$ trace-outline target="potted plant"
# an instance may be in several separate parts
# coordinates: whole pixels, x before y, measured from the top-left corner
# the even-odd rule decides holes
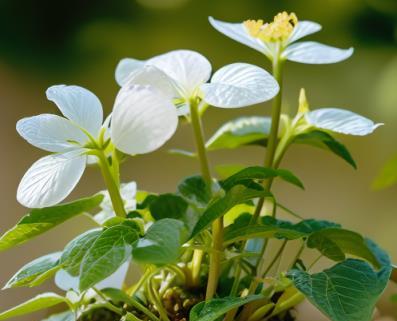
[[[0,238],[0,250],[6,250],[21,244],[78,215],[89,214],[96,226],[75,238],[58,252],[45,255],[25,265],[12,277],[5,287],[36,286],[53,277],[65,294],[45,293],[0,314],[2,320],[61,304],[67,307],[66,312],[49,316],[48,321],[95,320],[212,321],[219,320],[258,321],[295,320],[296,306],[306,298],[332,321],[370,321],[376,304],[394,271],[388,255],[372,241],[333,222],[314,219],[305,219],[280,202],[271,187],[276,181],[303,189],[303,182],[288,170],[280,168],[283,157],[291,145],[298,143],[322,148],[335,154],[355,168],[356,164],[348,150],[334,135],[338,134],[366,136],[381,125],[345,109],[335,108],[312,108],[307,101],[305,91],[301,90],[294,116],[282,114],[283,75],[286,61],[313,64],[328,64],[343,61],[352,55],[353,49],[340,49],[300,39],[321,30],[321,25],[310,21],[299,21],[295,15],[284,12],[276,15],[272,23],[250,20],[240,23],[227,23],[210,18],[210,23],[221,33],[262,53],[272,64],[272,73],[248,63],[235,63],[222,67],[211,76],[211,63],[199,53],[188,50],[176,50],[142,61],[128,58],[121,61],[116,70],[116,79],[121,88],[115,100],[113,112],[104,120],[101,103],[95,95],[83,87],[59,85],[47,89],[47,98],[56,104],[63,116],[45,114],[22,119],[17,124],[18,133],[31,144],[52,153],[35,162],[21,180],[17,193],[18,201],[32,210]],[[194,132],[196,151],[173,151],[197,159],[201,172],[181,181],[174,192],[160,194],[138,190],[135,182],[121,184],[120,166],[125,158],[154,151],[171,138],[177,127],[179,117],[186,117]],[[271,117],[257,116],[244,117],[226,122],[206,141],[203,134],[202,119],[208,107],[241,108],[273,99]],[[215,150],[240,148],[252,144],[266,147],[263,164],[252,166],[225,165],[216,172],[209,164],[207,154]],[[67,203],[62,203],[77,184],[87,165],[99,167],[107,189],[95,195]],[[142,272],[136,283],[124,278],[130,265]],[[317,253],[315,260],[308,262],[301,255],[308,250]],[[317,269],[320,259],[327,259],[328,268],[321,270]],[[291,220],[280,220],[279,211],[290,214]],[[285,255],[287,246],[294,249],[294,255]]]

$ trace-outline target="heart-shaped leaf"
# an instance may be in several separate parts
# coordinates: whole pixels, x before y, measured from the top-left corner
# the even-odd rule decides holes
[[[56,273],[56,272],[60,267],[59,263],[59,259],[61,255],[61,252],[56,252],[41,257],[36,259],[22,267],[7,283],[4,287],[4,289],[25,286],[33,287],[39,285],[44,281]]]
[[[391,266],[384,266],[380,271],[375,271],[367,262],[354,259],[348,259],[322,272],[310,275],[309,273],[298,270],[291,270],[288,275],[293,281],[295,285],[317,308],[334,321],[367,321],[372,320],[373,310],[380,296],[383,292],[387,284],[390,274]]]
[[[81,291],[87,290],[88,289],[112,274],[125,262],[131,257],[132,247],[133,243],[138,239],[138,233],[136,229],[128,225],[116,225],[105,230],[94,242],[85,255],[81,263],[80,284],[79,286]]]
[[[34,209],[20,220],[17,225],[3,235],[0,239],[0,251],[5,250],[17,245],[25,243],[30,239],[45,232],[71,218],[85,212],[93,209],[101,203],[103,199],[103,195],[96,195],[91,197],[80,199],[80,200],[51,207],[38,209]]]

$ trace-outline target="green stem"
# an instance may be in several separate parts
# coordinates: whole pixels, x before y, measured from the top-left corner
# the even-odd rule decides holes
[[[219,218],[212,223],[213,250],[210,254],[210,260],[209,273],[206,294],[206,300],[211,299],[215,294],[218,282],[220,272],[221,254],[223,250],[223,218]],[[195,138],[198,157],[200,162],[201,171],[202,175],[210,190],[212,189],[212,178],[210,172],[208,160],[205,146],[202,126],[199,111],[199,107],[197,101],[192,99],[190,103],[190,108],[191,120]]]
[[[200,284],[200,271],[202,260],[205,251],[196,249],[193,253],[193,257],[191,263],[191,279],[192,287],[198,287]]]
[[[124,203],[121,197],[120,193],[119,188],[113,176],[107,159],[103,151],[97,150],[95,153],[99,160],[99,165],[110,196],[112,202],[113,208],[117,216],[123,217],[127,214],[124,207]]]
[[[278,136],[280,120],[282,103],[282,87],[283,89],[282,80],[282,70],[283,62],[278,58],[280,57],[275,57],[272,62],[273,76],[277,81],[279,85],[280,89],[278,93],[273,100],[271,116],[271,127],[267,146],[265,159],[264,166],[268,168],[273,168],[275,161],[275,156],[278,143]],[[264,202],[264,198],[261,198],[258,202],[255,212],[252,219],[252,222],[256,222],[261,212]],[[265,185],[266,190],[270,191],[273,182],[273,178],[266,180]]]
[[[293,267],[298,259],[299,259],[305,248],[306,243],[303,241],[296,255],[289,266],[287,270],[288,271],[293,268]]]
[[[273,76],[277,81],[279,85],[280,89],[278,93],[273,100],[271,116],[272,116],[271,126],[266,153],[264,164],[264,166],[269,168],[273,167],[274,159],[278,143],[278,136],[280,120],[282,103],[282,91],[283,87],[282,82],[282,68],[283,62],[277,57],[275,57],[272,62]],[[256,223],[261,213],[263,206],[265,202],[265,198],[260,198],[256,206],[255,211],[251,220],[250,224]],[[265,189],[270,190],[273,181],[274,180],[270,179],[265,182]],[[237,281],[235,280],[237,288],[241,274],[241,270],[235,274]],[[265,242],[263,250],[267,247],[267,242]]]

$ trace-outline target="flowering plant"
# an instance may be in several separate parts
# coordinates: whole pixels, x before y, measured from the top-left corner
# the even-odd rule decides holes
[[[47,89],[47,98],[55,103],[64,117],[48,114],[21,119],[17,125],[17,132],[32,145],[52,153],[36,161],[23,177],[17,191],[17,200],[32,210],[0,238],[0,251],[19,245],[78,215],[88,214],[96,226],[77,237],[58,252],[47,254],[23,266],[3,288],[38,286],[52,277],[64,294],[45,293],[0,314],[2,320],[61,304],[69,307],[65,312],[51,316],[47,321],[96,320],[211,321],[220,320],[231,321],[290,320],[294,318],[294,307],[306,298],[333,321],[369,321],[378,300],[389,280],[396,274],[387,254],[372,241],[333,222],[314,219],[305,219],[280,203],[271,186],[277,180],[303,189],[303,183],[293,173],[280,167],[284,155],[292,144],[307,144],[332,152],[356,168],[356,163],[346,147],[336,139],[336,134],[363,136],[370,134],[381,125],[350,111],[339,108],[310,108],[305,91],[301,90],[295,115],[282,114],[283,70],[286,61],[314,64],[334,63],[350,58],[354,49],[340,49],[314,42],[296,42],[302,38],[320,30],[320,24],[308,21],[298,21],[296,15],[284,12],[277,15],[272,23],[250,20],[240,23],[227,23],[210,18],[210,23],[223,34],[264,54],[272,62],[272,73],[248,63],[235,63],[222,67],[211,76],[211,64],[203,55],[189,50],[175,50],[144,61],[130,58],[123,59],[116,68],[116,80],[121,87],[115,101],[112,113],[104,120],[101,103],[93,93],[81,87],[58,85]],[[182,155],[198,159],[201,174],[184,178],[173,193],[159,194],[138,190],[139,182],[121,183],[120,164],[125,158],[155,151],[171,138],[178,126],[178,117],[186,117],[195,135],[196,152],[178,151]],[[264,102],[273,98],[271,117],[254,116],[238,118],[223,125],[206,141],[203,134],[202,119],[208,107],[241,108]],[[247,145],[266,146],[265,163],[254,166],[223,166],[216,177],[206,155],[213,150],[243,148]],[[77,184],[87,165],[99,167],[107,188],[96,195],[61,204]],[[130,265],[142,272],[137,282],[131,282],[126,276]],[[309,251],[317,253],[315,261],[308,262],[302,254]],[[279,211],[291,215],[291,221],[279,220]],[[328,267],[322,271],[317,263],[323,258]],[[296,252],[290,257],[285,254],[287,246]]]

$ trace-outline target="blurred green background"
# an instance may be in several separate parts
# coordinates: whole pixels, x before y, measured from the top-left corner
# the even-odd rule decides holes
[[[350,109],[386,125],[371,136],[362,138],[342,137],[343,141],[350,149],[359,166],[356,171],[331,154],[305,146],[292,147],[282,166],[292,170],[305,182],[306,190],[302,191],[280,184],[275,187],[282,203],[308,218],[316,217],[340,222],[347,228],[359,231],[375,240],[388,251],[397,263],[397,187],[379,192],[371,190],[371,182],[382,165],[397,149],[397,0],[121,0],[24,0],[0,0],[0,73],[1,139],[2,143],[0,200],[2,205],[0,224],[0,233],[13,226],[26,211],[15,199],[16,188],[26,169],[45,153],[24,142],[15,132],[15,123],[19,118],[41,113],[56,112],[56,107],[45,99],[45,89],[51,85],[63,83],[81,85],[95,92],[101,100],[107,113],[111,110],[118,88],[114,80],[114,69],[120,58],[131,57],[143,59],[174,49],[190,49],[199,51],[209,58],[215,70],[225,64],[238,61],[253,63],[269,69],[269,65],[262,54],[229,39],[212,29],[207,20],[209,15],[225,21],[241,21],[249,18],[270,20],[278,11],[295,11],[300,19],[314,20],[322,24],[324,30],[310,38],[341,47],[354,46],[356,50],[353,58],[340,64],[318,66],[287,63],[285,79],[285,112],[295,113],[299,88],[305,87],[312,107],[341,107]],[[156,192],[173,191],[180,178],[199,171],[195,161],[166,153],[169,148],[192,148],[193,142],[190,127],[181,125],[173,139],[161,151],[131,159],[123,167],[124,181],[137,180],[139,188]],[[67,242],[90,225],[87,219],[77,218],[18,248],[0,254],[0,283],[4,284],[18,268],[37,256],[62,249]],[[223,122],[241,115],[262,115],[269,113],[270,104],[236,110],[210,109],[204,119],[207,136],[213,133]],[[238,151],[217,152],[210,155],[212,164],[231,163],[257,164],[262,161],[264,150],[258,147],[247,147]],[[54,289],[50,281],[38,289],[12,289],[0,293],[0,311],[32,296],[40,290]],[[71,198],[90,195],[103,188],[101,177],[95,169],[88,169]],[[18,320],[40,320],[41,313]]]

